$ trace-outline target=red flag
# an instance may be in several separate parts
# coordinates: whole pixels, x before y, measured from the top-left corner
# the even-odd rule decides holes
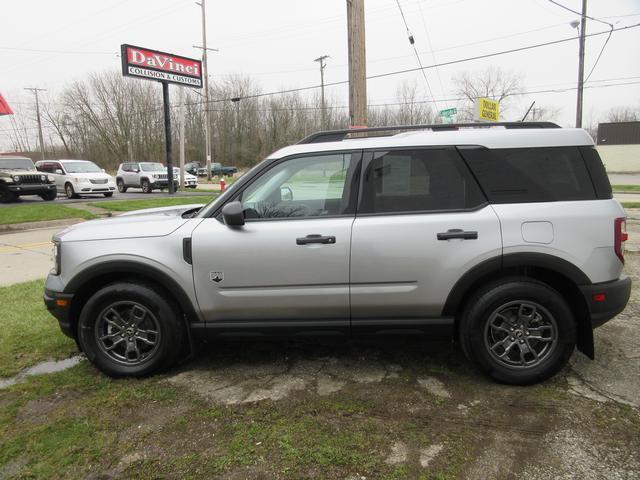
[[[2,95],[1,93],[0,95],[0,116],[5,115],[11,115],[14,113],[9,105]]]

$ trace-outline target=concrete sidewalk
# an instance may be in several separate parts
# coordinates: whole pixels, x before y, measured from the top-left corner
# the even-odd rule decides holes
[[[51,239],[53,235],[65,227],[47,228],[0,235],[0,286],[6,286],[16,283],[45,278],[52,267],[52,246]]]

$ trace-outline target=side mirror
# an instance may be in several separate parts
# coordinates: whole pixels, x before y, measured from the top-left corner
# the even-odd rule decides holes
[[[62,175],[63,175],[63,171],[60,169],[56,169],[55,172],[55,174]]]
[[[137,173],[139,173],[140,170],[138,168],[134,168],[133,167],[132,172]]]
[[[244,214],[243,209],[241,202],[237,201],[233,201],[226,204],[222,209],[222,214],[224,221],[226,225],[232,227],[241,226],[245,224]]]
[[[292,201],[293,199],[293,192],[291,188],[287,186],[282,186],[281,185],[280,190],[281,201]]]

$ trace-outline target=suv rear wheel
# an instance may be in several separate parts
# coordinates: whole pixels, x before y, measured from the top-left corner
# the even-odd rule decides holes
[[[116,182],[118,191],[121,193],[126,193],[127,189],[127,188],[124,183],[124,181],[120,178],[118,178]]]
[[[546,284],[527,278],[502,279],[490,284],[476,292],[468,302],[462,314],[459,332],[462,346],[467,357],[489,376],[503,383],[522,385],[532,384],[549,378],[565,366],[574,349],[575,343],[575,324],[572,312],[561,295]]]
[[[179,310],[164,293],[149,285],[122,282],[109,285],[95,293],[85,305],[80,316],[78,327],[78,335],[80,346],[89,359],[99,370],[112,377],[136,376],[144,376],[161,371],[170,367],[175,363],[182,349],[185,336]]]

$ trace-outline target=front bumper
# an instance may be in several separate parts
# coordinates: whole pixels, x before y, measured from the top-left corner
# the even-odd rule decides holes
[[[14,184],[10,185],[7,185],[7,189],[11,192],[16,195],[39,195],[46,194],[52,191],[57,190],[55,184]]]
[[[48,310],[58,321],[62,332],[67,336],[75,339],[75,334],[71,319],[71,304],[73,300],[73,294],[68,294],[45,289],[44,298],[44,302]]]
[[[150,185],[154,188],[168,188],[169,182],[166,180],[159,179],[157,180],[150,181]],[[176,188],[179,184],[179,182],[174,181],[174,185]]]
[[[618,279],[610,282],[598,283],[579,287],[589,307],[591,324],[593,328],[599,327],[623,311],[627,304],[630,297],[632,283],[630,278],[626,276],[622,276]]]

